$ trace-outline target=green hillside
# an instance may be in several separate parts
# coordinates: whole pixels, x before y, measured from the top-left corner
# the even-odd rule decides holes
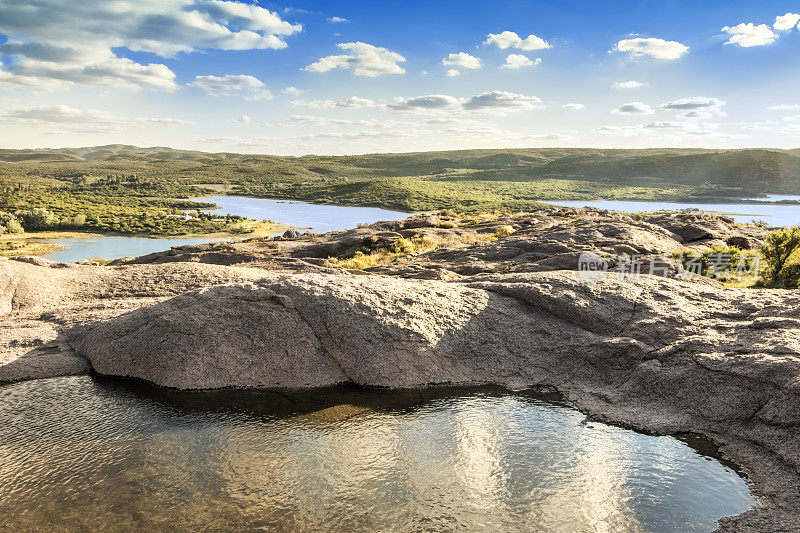
[[[785,151],[760,149],[746,150],[660,149],[629,150],[556,148],[542,149],[470,150],[348,156],[314,156],[290,157],[177,150],[164,147],[143,148],[121,145],[78,148],[22,150],[0,150],[0,185],[6,192],[0,203],[0,210],[20,205],[19,186],[34,188],[33,196],[46,194],[57,197],[138,198],[152,202],[153,198],[184,198],[217,192],[356,205],[378,206],[410,211],[442,209],[535,209],[542,201],[568,199],[612,199],[694,201],[734,201],[743,197],[769,193],[800,193],[800,150]]]

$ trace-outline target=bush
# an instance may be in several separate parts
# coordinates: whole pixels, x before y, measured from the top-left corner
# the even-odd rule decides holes
[[[511,226],[505,225],[497,227],[494,236],[498,238],[506,237],[514,233],[514,229]]]
[[[735,246],[713,246],[701,252],[693,251],[685,251],[673,255],[681,261],[684,269],[690,272],[722,281],[730,281],[747,277],[755,277],[760,266],[756,252],[748,250],[743,250]]]
[[[768,236],[761,250],[765,266],[763,270],[760,285],[768,287],[785,288],[797,288],[800,284],[800,226],[771,232]]]
[[[24,229],[22,225],[18,220],[14,218],[6,223],[6,230],[10,233],[24,233]]]
[[[20,219],[23,227],[27,230],[43,230],[52,229],[58,227],[60,221],[58,217],[47,209],[38,207],[33,209],[24,211],[19,211],[15,213],[16,217]]]
[[[18,220],[10,213],[0,211],[0,234],[7,233],[23,233],[24,229]]]
[[[86,215],[80,214],[73,217],[66,217],[62,219],[59,224],[59,227],[67,229],[75,229],[82,228],[86,223]]]

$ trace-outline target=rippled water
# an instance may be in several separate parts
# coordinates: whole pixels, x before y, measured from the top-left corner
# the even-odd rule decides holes
[[[468,391],[370,392],[354,389],[331,389],[292,395],[249,392],[179,393],[121,382],[72,377],[13,384],[0,388],[0,530],[196,530],[442,531],[712,531],[715,518],[744,511],[753,504],[744,481],[731,469],[671,437],[652,437],[598,423],[587,423],[582,415],[561,401],[485,389]]]

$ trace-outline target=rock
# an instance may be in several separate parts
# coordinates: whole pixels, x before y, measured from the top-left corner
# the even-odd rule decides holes
[[[87,372],[89,368],[85,358],[76,355],[64,340],[57,351],[48,346],[61,337],[61,333],[72,327],[110,318],[140,307],[204,286],[257,279],[264,273],[259,270],[192,263],[174,263],[163,265],[139,265],[123,267],[77,266],[68,269],[34,265],[27,262],[5,261],[0,264],[0,382],[51,377]]]
[[[11,258],[15,261],[26,263],[39,266],[47,267],[51,267],[59,263],[49,260],[36,256],[18,256]]]
[[[420,216],[416,216],[406,219],[403,223],[403,229],[412,229],[428,227],[437,227],[440,222],[438,218],[434,216],[428,215],[424,215]]]
[[[286,230],[282,235],[282,238],[286,240],[293,240],[298,239],[301,235],[299,231],[292,229],[288,229],[290,230]]]
[[[586,350],[581,341],[595,336],[576,330],[569,343],[559,339],[546,340],[558,320],[526,311],[526,306],[514,299],[458,285],[362,276],[296,276],[272,275],[252,284],[221,286],[198,290],[98,325],[81,335],[73,344],[98,373],[141,378],[165,386],[180,388],[257,387],[301,387],[331,385],[349,381],[368,386],[411,387],[434,383],[477,383],[518,381],[521,374],[530,380],[537,372],[535,368],[525,368],[532,336],[541,336],[539,350]],[[509,355],[508,359],[489,362],[479,355],[498,349]],[[291,299],[292,307],[283,306],[278,295]]]
[[[721,521],[723,531],[762,531],[778,524],[786,530],[800,530],[800,305],[800,291],[726,289],[715,282],[689,276],[669,257],[683,249],[685,238],[667,228],[702,227],[705,237],[690,244],[695,248],[739,236],[760,240],[764,232],[705,215],[683,214],[642,221],[607,211],[562,210],[462,220],[458,228],[443,227],[433,220],[380,224],[296,240],[210,244],[181,247],[108,266],[67,267],[36,259],[0,262],[0,382],[87,372],[90,366],[101,374],[135,377],[175,388],[264,387],[311,387],[347,382],[373,387],[426,387],[431,385],[494,383],[518,388],[528,386],[557,390],[594,418],[658,434],[693,432],[711,436],[748,475],[761,505],[745,514]],[[352,275],[326,267],[328,257],[389,246],[407,232],[441,240],[439,248],[371,269],[392,276]],[[612,269],[621,249],[634,258],[641,272],[665,271],[667,278],[644,274],[627,278],[609,272],[595,280],[582,279],[575,270],[581,253],[589,252],[608,259]],[[515,227],[514,235],[492,239],[500,226]]]
[[[725,243],[729,246],[734,246],[744,250],[757,249],[762,245],[762,241],[754,238],[742,235],[734,236],[727,238]]]
[[[686,242],[693,242],[705,239],[724,238],[732,232],[733,220],[728,217],[710,214],[669,214],[648,218],[649,222],[662,227],[679,236]]]

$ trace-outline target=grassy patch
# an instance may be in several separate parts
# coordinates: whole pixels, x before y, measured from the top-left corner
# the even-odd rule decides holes
[[[444,246],[453,246],[466,245],[477,242],[487,242],[494,241],[512,234],[514,230],[509,226],[501,226],[492,234],[486,233],[466,235],[444,238],[432,238],[427,236],[408,238],[400,238],[387,247],[367,252],[359,251],[348,257],[328,258],[328,262],[335,266],[351,270],[361,270],[373,267],[402,262],[410,255],[431,251]]]

